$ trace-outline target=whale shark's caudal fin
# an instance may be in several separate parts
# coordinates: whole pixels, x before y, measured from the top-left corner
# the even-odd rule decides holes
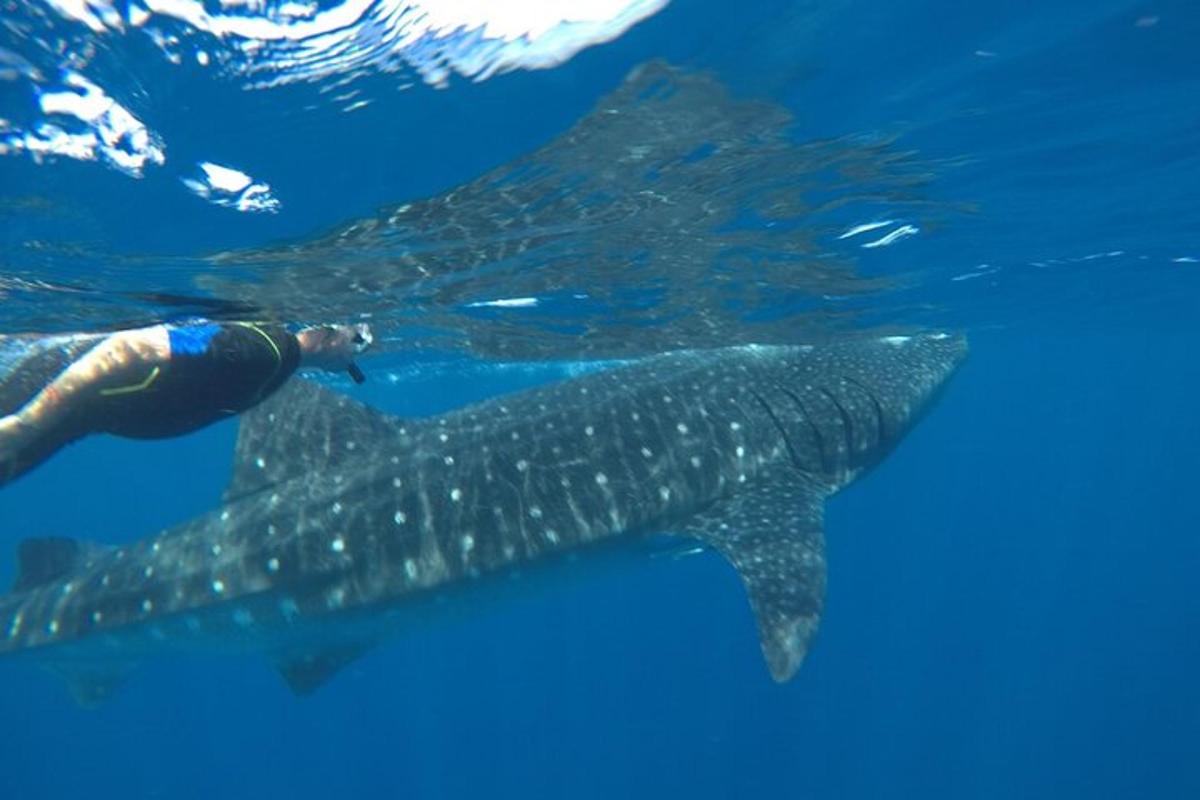
[[[224,496],[227,502],[299,475],[335,472],[341,468],[349,469],[379,441],[398,441],[400,428],[398,420],[355,401],[344,395],[304,379],[293,379],[263,403],[242,415],[235,453],[232,478]]]
[[[797,473],[787,473],[763,480],[707,510],[680,530],[717,550],[732,564],[744,583],[758,625],[762,650],[772,677],[781,682],[790,679],[800,667],[821,618],[826,584],[826,569],[822,520],[825,491]]]

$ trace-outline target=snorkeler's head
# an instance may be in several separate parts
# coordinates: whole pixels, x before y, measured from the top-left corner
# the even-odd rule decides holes
[[[356,383],[365,382],[365,376],[353,360],[354,356],[367,350],[374,341],[369,325],[364,323],[311,326],[300,330],[296,335],[301,351],[303,364],[335,372],[347,371]]]

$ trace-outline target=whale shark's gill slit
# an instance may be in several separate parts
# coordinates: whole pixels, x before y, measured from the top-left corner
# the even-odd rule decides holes
[[[850,376],[841,376],[846,382],[859,388],[870,400],[873,406],[876,418],[878,439],[875,445],[880,446],[888,439],[888,434],[885,423],[885,416],[881,405],[876,395],[872,392],[860,381]]]
[[[825,395],[837,411],[842,423],[843,433],[845,445],[845,459],[846,465],[848,465],[854,451],[853,424],[850,416],[843,406],[832,392],[822,387],[817,387],[817,391]]]
[[[802,469],[803,467],[784,426],[768,403],[758,392],[751,390],[751,394],[755,400],[759,403],[772,422],[778,430],[783,440],[793,465],[798,469]]]
[[[814,422],[805,405],[797,395],[788,389],[783,387],[779,387],[780,391],[794,402],[806,422],[811,430],[819,453],[823,471],[829,471],[829,466],[824,439],[818,427]]]

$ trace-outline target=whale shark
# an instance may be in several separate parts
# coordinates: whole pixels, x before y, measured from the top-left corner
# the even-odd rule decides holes
[[[509,585],[502,576],[552,573],[574,562],[643,552],[652,536],[713,550],[725,557],[745,586],[770,676],[785,682],[798,671],[818,627],[827,587],[823,516],[825,500],[883,458],[922,415],[967,354],[966,338],[956,333],[930,332],[909,335],[859,337],[802,345],[754,345],[663,353],[417,420],[391,417],[308,380],[296,379],[241,418],[230,483],[219,505],[208,513],[131,544],[108,546],[57,537],[27,539],[19,545],[15,584],[0,600],[0,656],[31,659],[64,677],[79,702],[92,705],[108,697],[136,665],[157,654],[216,650],[263,654],[298,695],[312,692],[365,652],[402,633],[447,595],[468,612],[484,586]]]

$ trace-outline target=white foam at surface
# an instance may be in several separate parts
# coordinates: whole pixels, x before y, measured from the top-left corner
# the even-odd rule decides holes
[[[846,239],[884,227],[894,224],[894,220],[886,220],[882,221],[872,222],[857,225],[849,229],[838,236],[838,240]]]
[[[203,34],[224,42],[241,55],[231,66],[261,85],[316,79],[371,65],[386,72],[408,66],[430,84],[443,85],[452,72],[477,81],[513,69],[538,69],[557,66],[589,46],[613,40],[640,21],[663,9],[669,0],[517,0],[348,0],[322,9],[315,3],[261,0],[220,3],[220,14],[200,0],[133,0],[126,9],[128,23],[137,28],[152,20],[181,22],[192,34]],[[109,0],[45,0],[62,17],[84,24],[96,33],[123,29],[125,20]]]
[[[917,234],[920,228],[906,224],[892,231],[880,238],[864,244],[860,246],[867,249],[889,246],[904,238]]]
[[[1,130],[0,152],[27,152],[36,158],[59,156],[88,161],[102,159],[128,174],[139,178],[148,164],[159,165],[165,163],[165,149],[161,139],[127,109],[118,103],[100,87],[78,72],[64,72],[61,89],[52,91],[39,91],[38,98],[40,110],[46,117],[27,131],[11,126]]]
[[[487,307],[508,308],[524,308],[537,306],[539,302],[537,298],[531,297],[521,297],[517,298],[509,298],[486,301],[478,301],[466,304],[466,307],[471,308]]]
[[[200,162],[198,166],[200,171],[198,176],[181,179],[184,185],[196,195],[217,205],[243,212],[277,212],[281,205],[266,182],[256,181],[249,175],[237,169],[210,162]]]
[[[667,5],[667,0],[343,0],[323,4],[300,0],[45,0],[40,4],[76,31],[31,38],[53,62],[35,66],[21,54],[0,49],[2,80],[27,80],[41,108],[29,118],[0,122],[0,155],[25,153],[38,160],[54,156],[107,163],[136,178],[148,167],[166,163],[166,148],[160,137],[99,85],[105,79],[84,77],[92,53],[101,48],[118,55],[123,36],[146,36],[171,64],[210,68],[211,75],[242,80],[250,88],[329,79],[341,83],[369,73],[410,72],[432,86],[444,86],[453,74],[477,81],[515,69],[542,69],[559,65],[587,47],[612,40]],[[202,176],[180,178],[190,190],[219,204],[251,211],[274,210],[279,206],[266,184],[251,181],[236,190],[222,182],[232,177],[209,174],[201,164]],[[367,106],[372,98],[355,98],[341,109],[349,112]]]

